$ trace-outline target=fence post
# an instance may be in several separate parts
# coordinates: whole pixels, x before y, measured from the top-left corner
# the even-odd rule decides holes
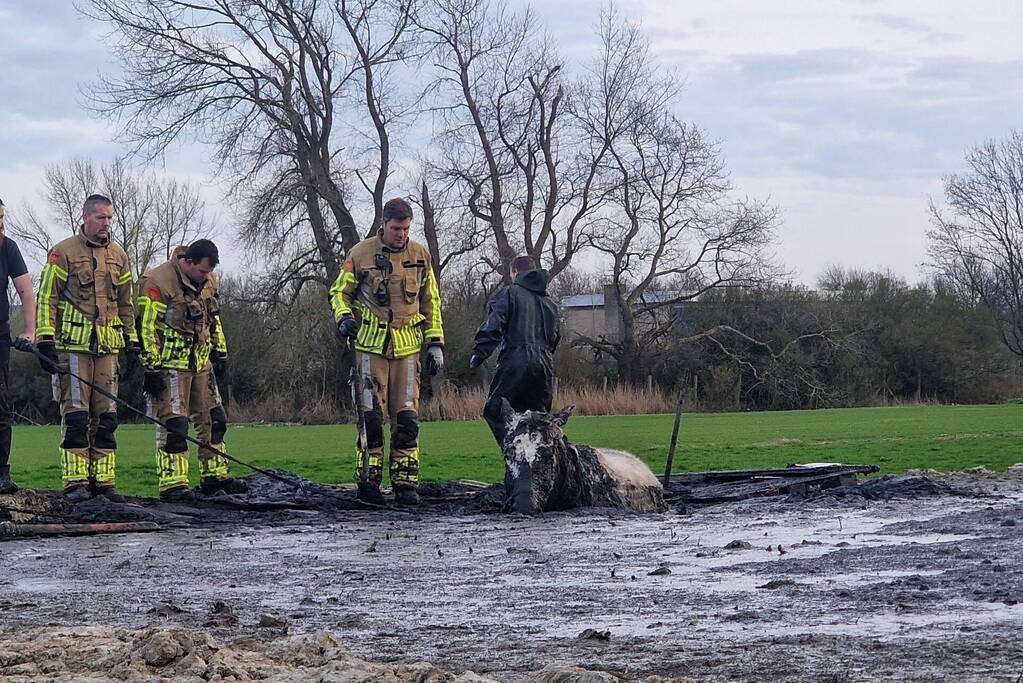
[[[685,392],[685,384],[681,379],[678,383],[678,393],[675,416],[672,435],[666,461],[663,484],[666,489],[670,483],[670,477],[673,466],[673,462],[676,449],[682,414]]]

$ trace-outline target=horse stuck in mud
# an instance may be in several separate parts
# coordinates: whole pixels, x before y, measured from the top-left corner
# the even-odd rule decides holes
[[[571,444],[561,429],[575,408],[571,406],[555,414],[532,411],[515,413],[508,402],[504,400],[502,414],[508,428],[503,447],[505,467],[506,508],[514,512],[530,514],[584,507],[606,507],[649,512],[662,512],[667,509],[662,485],[648,467],[634,455],[623,451]]]

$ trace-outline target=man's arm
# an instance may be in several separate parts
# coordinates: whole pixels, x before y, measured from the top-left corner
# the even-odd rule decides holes
[[[26,273],[13,278],[12,281],[22,304],[24,317],[24,329],[21,336],[30,341],[34,341],[36,325],[36,312],[35,297],[30,276]]]
[[[439,288],[431,263],[427,259],[425,279],[419,293],[420,313],[425,317],[424,328],[424,340],[427,345],[444,346],[444,336]]]
[[[118,315],[123,327],[126,342],[132,345],[139,343],[135,327],[135,311],[132,302],[132,274],[129,263],[125,260],[123,273],[118,276],[117,283]]]
[[[342,318],[353,315],[353,307],[355,293],[359,283],[352,258],[349,256],[344,263],[336,280],[329,291],[330,304],[335,319],[335,323],[340,322]]]
[[[65,254],[51,251],[41,273],[40,279],[39,292],[36,303],[36,311],[35,334],[39,341],[53,340],[56,333],[56,323],[60,292],[68,278],[68,262]]]
[[[478,356],[482,361],[489,357],[501,342],[508,324],[511,306],[511,300],[510,288],[505,287],[492,297],[487,303],[485,319],[476,332],[474,339],[473,355]]]
[[[162,363],[162,353],[157,332],[157,323],[161,316],[166,313],[168,306],[163,300],[163,295],[159,288],[143,280],[142,287],[142,293],[137,300],[138,310],[137,315],[138,335],[142,348],[142,361],[147,369],[158,369]]]

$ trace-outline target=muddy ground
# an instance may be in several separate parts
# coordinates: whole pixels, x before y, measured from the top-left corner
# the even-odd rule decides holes
[[[493,491],[455,491],[417,511],[352,509],[350,496],[309,510],[261,503],[262,510],[210,503],[196,511],[148,504],[118,518],[158,519],[166,530],[155,533],[5,541],[0,544],[0,676],[31,675],[55,640],[77,634],[122,642],[134,663],[154,628],[245,649],[294,647],[294,638],[316,639],[328,630],[347,652],[390,669],[303,673],[293,667],[291,680],[430,679],[407,665],[424,660],[446,671],[474,673],[501,681],[526,680],[548,665],[571,665],[633,679],[657,675],[707,681],[1022,681],[1023,670],[1023,466],[1007,472],[905,477],[803,496],[780,496],[694,509],[642,516],[604,511],[560,513],[531,518],[494,513]],[[175,677],[168,665],[144,665],[139,675]],[[317,490],[307,488],[302,494],[319,503]],[[89,505],[99,519],[103,505]],[[40,670],[37,680],[56,680]]]

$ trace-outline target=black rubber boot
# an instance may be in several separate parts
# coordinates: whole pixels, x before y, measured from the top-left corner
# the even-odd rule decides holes
[[[72,504],[83,502],[92,498],[92,495],[87,485],[83,484],[75,484],[64,489],[63,494],[65,501]]]
[[[374,505],[386,505],[387,501],[381,491],[378,483],[372,482],[358,482],[357,497],[359,501]]]
[[[422,502],[415,486],[405,485],[394,485],[395,501],[398,505],[417,506]]]
[[[172,503],[192,503],[196,500],[194,492],[185,485],[183,485],[161,491],[159,495],[161,501]]]
[[[122,503],[126,502],[125,497],[117,490],[113,483],[109,484],[103,484],[94,486],[92,489],[96,496],[103,496],[109,501],[115,503]]]
[[[237,494],[246,493],[249,489],[248,483],[242,480],[232,477],[222,479],[215,477],[203,477],[200,487],[200,491],[204,494],[209,495],[213,495],[219,492],[223,492],[227,494]]]
[[[2,466],[0,469],[0,494],[12,494],[19,490],[19,488],[13,481],[10,476],[9,470],[9,466]]]

